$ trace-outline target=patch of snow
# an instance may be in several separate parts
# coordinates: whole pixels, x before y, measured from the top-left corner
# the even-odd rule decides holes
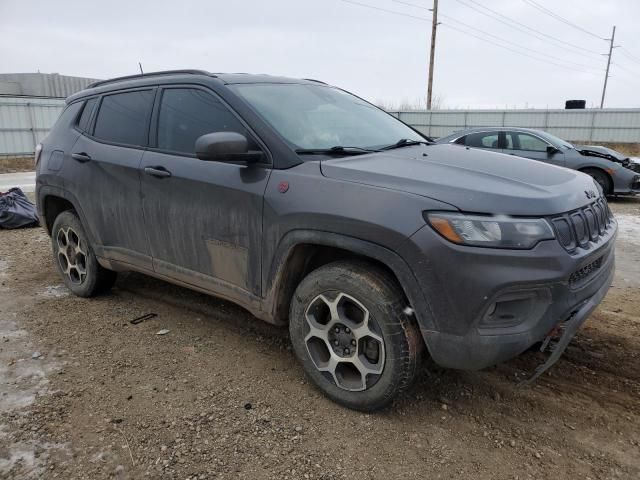
[[[69,295],[69,290],[64,285],[60,284],[58,285],[48,286],[42,291],[37,295],[47,298],[58,298],[65,297]]]
[[[631,214],[617,214],[615,217],[618,223],[618,240],[634,246],[640,246],[640,216]]]

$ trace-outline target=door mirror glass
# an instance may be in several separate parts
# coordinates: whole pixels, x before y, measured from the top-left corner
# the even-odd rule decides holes
[[[224,131],[206,134],[198,137],[195,143],[195,150],[197,158],[208,161],[235,162],[254,163],[259,161],[262,157],[262,152],[253,152],[249,151],[247,138],[243,135],[235,132]]]
[[[553,155],[560,152],[561,151],[557,148],[551,145],[548,145],[546,149],[546,150],[549,155]]]

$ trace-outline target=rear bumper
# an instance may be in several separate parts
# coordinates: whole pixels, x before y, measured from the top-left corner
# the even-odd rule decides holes
[[[430,299],[432,321],[428,323],[421,320],[420,312],[416,313],[425,342],[434,361],[444,367],[468,370],[478,370],[513,358],[544,338],[559,324],[570,319],[577,330],[607,293],[614,274],[615,257],[614,246],[617,228],[615,222],[606,235],[588,249],[572,255],[563,249],[557,241],[541,242],[535,249],[524,251],[513,251],[456,246],[438,237],[434,240],[430,227],[417,232],[411,239],[415,247],[432,255],[423,254],[422,262],[413,261],[422,268],[414,270],[426,298]]]

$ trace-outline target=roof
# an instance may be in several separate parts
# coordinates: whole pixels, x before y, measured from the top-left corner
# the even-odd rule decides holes
[[[79,98],[98,93],[103,93],[118,88],[139,87],[156,84],[160,81],[184,81],[192,77],[205,77],[209,79],[215,79],[223,84],[279,83],[296,84],[326,84],[322,81],[311,79],[298,79],[280,76],[275,76],[264,74],[234,73],[213,73],[203,70],[189,69],[185,70],[175,70],[152,72],[120,77],[98,81],[88,85],[86,89],[68,98],[67,104]]]

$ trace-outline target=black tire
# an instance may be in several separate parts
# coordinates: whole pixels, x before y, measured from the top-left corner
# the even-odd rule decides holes
[[[393,278],[383,270],[364,262],[350,261],[339,261],[320,267],[305,277],[295,291],[290,308],[290,335],[294,350],[305,371],[319,389],[334,401],[349,408],[364,411],[373,411],[385,407],[402,391],[411,385],[419,368],[424,344],[415,321],[404,312],[408,304],[403,293]],[[331,309],[320,296],[334,304],[341,321],[328,320],[325,324],[334,326],[322,331],[327,333],[325,338],[311,337],[305,342],[312,329],[308,317],[323,325]],[[358,337],[350,340],[353,350],[352,355],[347,357],[337,356],[336,348],[342,354],[349,349],[338,345],[338,337],[350,334]],[[379,374],[361,374],[360,380],[353,380],[361,370],[350,362],[355,359],[363,367],[362,358],[375,369],[383,368]],[[383,343],[370,336],[360,337],[364,322],[358,323],[366,315],[360,307],[368,310],[370,320],[368,327],[370,333],[382,339]],[[333,359],[340,359],[332,372],[320,372],[325,360],[329,365]],[[350,331],[347,327],[334,335],[335,330],[350,325],[356,327]],[[360,388],[354,392],[347,388]],[[337,382],[345,382],[341,387]]]
[[[595,168],[584,169],[583,172],[591,176],[601,187],[605,196],[611,195],[613,191],[613,183],[609,175],[605,172],[599,169]]]
[[[99,265],[84,229],[75,211],[68,210],[63,212],[56,218],[52,228],[52,247],[55,264],[66,286],[76,295],[82,297],[90,297],[108,290],[113,286],[117,276],[116,272],[108,270]]]

